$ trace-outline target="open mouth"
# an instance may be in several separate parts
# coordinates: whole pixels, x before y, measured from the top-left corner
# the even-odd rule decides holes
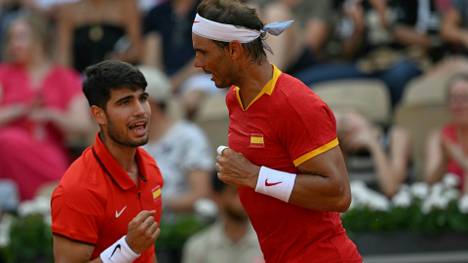
[[[137,121],[132,123],[127,127],[138,137],[145,136],[147,131],[147,121],[145,120],[143,121]]]

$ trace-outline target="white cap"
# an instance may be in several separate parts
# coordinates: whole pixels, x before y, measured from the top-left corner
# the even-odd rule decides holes
[[[149,95],[151,101],[164,102],[171,98],[171,84],[169,80],[165,75],[165,74],[155,68],[147,66],[138,66],[138,68],[145,78],[148,84],[146,90]]]

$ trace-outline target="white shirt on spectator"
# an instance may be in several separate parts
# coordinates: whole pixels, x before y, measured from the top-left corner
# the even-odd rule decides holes
[[[210,171],[214,169],[214,162],[211,149],[206,137],[201,129],[194,124],[186,121],[178,121],[170,128],[162,138],[155,142],[150,142],[144,146],[145,150],[155,159],[161,171],[164,181],[164,186],[162,192],[164,198],[174,198],[187,191],[187,186],[186,173],[192,170],[203,170]]]

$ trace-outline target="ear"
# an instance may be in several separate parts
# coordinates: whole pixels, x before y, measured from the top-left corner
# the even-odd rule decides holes
[[[239,41],[236,40],[229,43],[229,53],[231,57],[233,60],[237,60],[240,58],[241,58],[245,51],[243,46],[242,45]]]
[[[95,105],[92,105],[90,109],[91,114],[94,119],[99,125],[103,125],[107,123],[107,117],[105,113],[105,110]]]

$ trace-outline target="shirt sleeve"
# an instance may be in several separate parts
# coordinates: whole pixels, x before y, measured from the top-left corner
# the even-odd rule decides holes
[[[51,201],[52,227],[52,232],[57,235],[63,236],[72,240],[95,245],[97,243],[99,230],[105,208],[101,200],[96,195],[91,192],[84,189],[64,189],[64,186],[59,185],[53,194]]]
[[[283,142],[293,162],[296,167],[300,165],[304,162],[316,156],[333,148],[338,145],[338,141],[336,133],[336,122],[333,114],[329,107],[314,94],[305,94],[307,95],[299,99],[302,100],[291,103],[284,110],[284,121],[280,126]]]

